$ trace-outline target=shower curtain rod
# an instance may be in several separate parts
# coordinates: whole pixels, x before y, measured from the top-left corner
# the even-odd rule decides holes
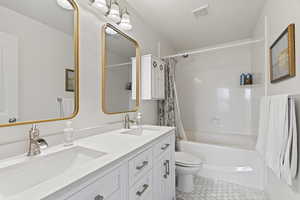
[[[181,53],[176,54],[163,57],[164,58],[173,58],[188,55],[198,54],[207,52],[219,50],[229,48],[241,46],[258,43],[264,41],[264,39],[258,39],[256,40],[248,39],[246,40],[240,41],[233,43],[227,43],[223,44],[213,47],[206,48],[197,50],[192,50]]]
[[[120,67],[128,65],[129,65],[133,64],[130,62],[126,62],[128,63],[123,63],[111,65],[109,65],[105,68],[107,68]]]

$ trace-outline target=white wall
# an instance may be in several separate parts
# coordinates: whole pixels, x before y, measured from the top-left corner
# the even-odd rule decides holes
[[[91,12],[90,8],[87,5],[87,1],[82,0],[78,2],[81,4],[80,17],[80,102],[79,115],[73,120],[73,124],[76,130],[86,129],[92,127],[112,127],[114,122],[118,122],[122,119],[123,115],[105,115],[101,110],[101,72],[100,68],[101,58],[101,51],[100,32],[101,28],[104,23],[104,19],[96,16],[95,12]],[[162,55],[167,55],[173,53],[173,49],[164,38],[162,38],[145,23],[132,14],[132,19],[134,28],[129,34],[139,42],[141,46],[143,54],[151,53],[157,55],[158,51],[157,44],[159,41],[161,44],[161,51]],[[25,126],[20,126],[4,128],[0,128],[0,155],[0,159],[8,156],[26,151],[26,142],[28,139],[28,131],[31,126],[27,125]],[[142,106],[140,110],[143,112],[143,119],[144,123],[155,124],[157,120],[157,106],[156,102],[142,102]],[[51,135],[59,133],[64,129],[65,122],[55,122],[51,123],[39,124],[40,130],[42,135]],[[17,141],[20,143],[15,143]]]
[[[266,51],[264,38],[265,36],[265,21],[263,17],[259,22],[256,27],[257,27],[253,34],[253,39],[257,40],[261,40],[263,41],[252,45],[251,47],[252,63],[252,70],[254,86],[252,88],[252,94],[251,111],[252,115],[251,116],[252,126],[253,132],[258,133],[259,119],[259,113],[260,103],[261,97],[265,95],[266,90],[265,83],[265,67],[266,56]]]
[[[251,50],[250,46],[244,46],[231,48],[205,53],[193,55],[186,59],[180,58],[176,68],[176,81],[178,90],[180,107],[181,109],[183,122],[185,129],[192,132],[209,133],[234,134],[249,135],[253,134],[251,122],[251,98],[252,100],[251,88],[245,87],[240,87],[240,74],[244,72],[251,72]]]
[[[300,94],[300,87],[299,89],[300,82],[300,75],[299,77],[300,61],[299,59],[300,55],[300,51],[297,50],[300,45],[300,0],[267,0],[259,21],[254,33],[258,35],[263,32],[263,26],[261,26],[266,15],[268,20],[267,29],[267,44],[268,48],[285,29],[290,23],[295,23],[296,25],[296,77],[273,84],[270,83],[269,72],[269,63],[267,66],[267,94],[269,95],[284,94],[288,93],[292,94],[295,93]],[[271,199],[272,200],[300,200],[300,177],[295,182],[295,187],[291,188],[289,187],[277,178],[275,176],[270,170],[267,170],[266,189]],[[257,62],[263,63],[262,57],[258,56]],[[260,68],[259,73],[262,74],[265,69]]]
[[[0,7],[0,15],[1,19],[10,19],[8,20],[3,20],[0,26],[0,32],[4,32],[17,38],[18,39],[19,87],[19,112],[18,121],[31,121],[35,119],[46,119],[59,117],[58,109],[58,105],[56,100],[58,96],[69,98],[73,98],[73,93],[65,92],[65,68],[74,68],[74,63],[72,36],[68,35],[63,32],[48,26],[38,21],[11,10],[4,7]]]

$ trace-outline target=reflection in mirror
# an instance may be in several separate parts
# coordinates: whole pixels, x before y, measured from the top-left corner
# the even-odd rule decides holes
[[[107,23],[103,28],[102,36],[103,38],[103,50],[102,48],[103,56],[103,67],[102,65],[103,73],[103,98],[102,105],[103,111],[107,114],[115,114],[119,113],[132,112],[136,111],[139,105],[139,86],[140,52],[139,47],[137,42],[111,25]]]
[[[44,121],[51,121],[73,117],[77,113],[78,91],[78,72],[78,52],[77,48],[78,40],[77,34],[78,26],[78,11],[76,3],[71,0],[28,0],[24,1],[16,0],[0,0],[0,16],[1,20],[0,29],[0,126],[6,126],[19,124],[36,123]],[[62,3],[67,6],[62,7]]]

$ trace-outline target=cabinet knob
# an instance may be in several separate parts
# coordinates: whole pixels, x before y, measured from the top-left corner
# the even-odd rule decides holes
[[[166,180],[170,174],[170,161],[169,160],[165,160],[164,164],[163,164],[165,168],[165,174],[163,176]]]
[[[165,145],[161,147],[161,150],[165,150],[171,145],[169,144],[165,144]]]
[[[167,170],[166,173],[168,177],[170,174],[170,161],[168,160],[166,160],[167,168]]]
[[[9,119],[9,123],[14,123],[18,120],[14,117]]]
[[[163,65],[160,65],[160,69],[162,72],[164,68]]]
[[[100,195],[96,195],[98,196],[95,196],[94,200],[104,200],[104,197]]]
[[[148,184],[144,184],[143,186],[143,190],[141,191],[136,192],[137,197],[138,196],[142,196],[144,192],[148,189],[149,185]]]
[[[153,63],[153,67],[156,68],[157,66],[157,62],[155,60]]]
[[[137,170],[141,170],[148,165],[149,162],[148,161],[144,161],[142,164],[142,165],[136,167]]]

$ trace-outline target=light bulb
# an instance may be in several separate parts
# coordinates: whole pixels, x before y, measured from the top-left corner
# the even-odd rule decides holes
[[[122,14],[122,18],[121,21],[119,25],[122,29],[127,30],[131,30],[132,28],[132,26],[130,22],[130,16],[128,12],[126,11]]]
[[[63,8],[67,10],[73,10],[74,9],[70,2],[67,0],[57,0],[57,4]]]
[[[121,20],[120,15],[120,11],[119,6],[117,2],[115,2],[111,4],[110,10],[107,16],[110,19],[114,22],[117,23]]]
[[[108,9],[107,5],[106,0],[95,0],[92,4],[92,6],[98,9],[103,13],[107,13]]]

